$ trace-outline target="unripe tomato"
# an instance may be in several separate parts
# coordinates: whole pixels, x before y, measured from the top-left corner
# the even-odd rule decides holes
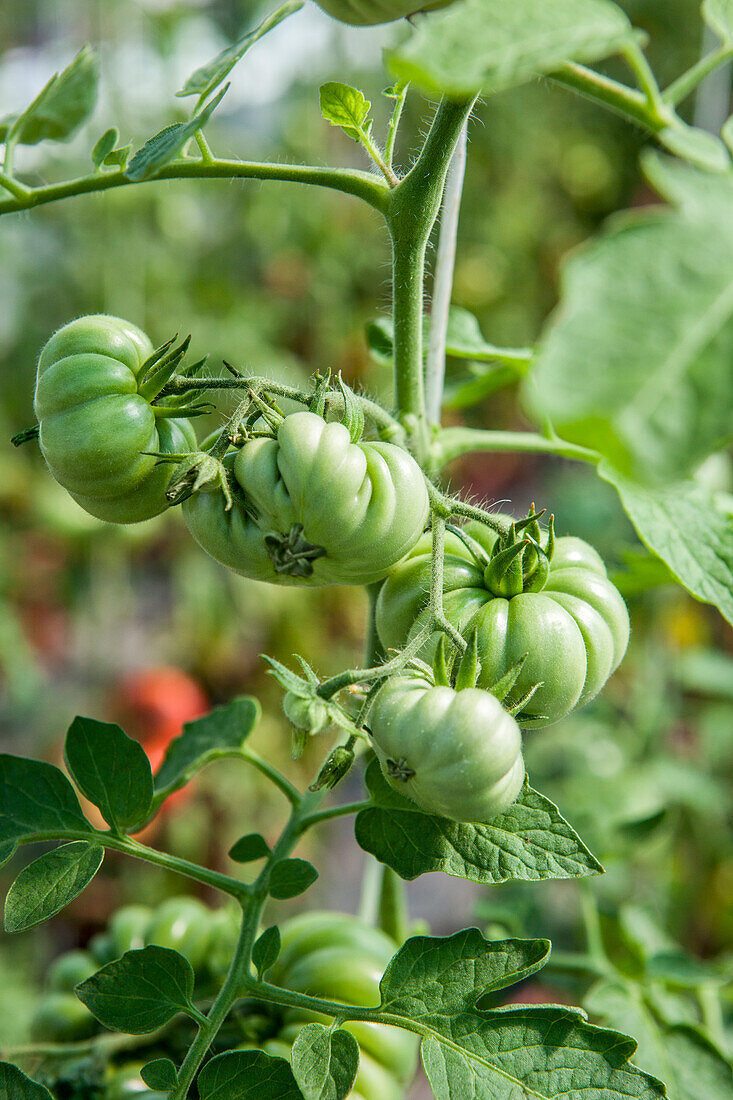
[[[541,685],[522,712],[519,723],[528,729],[554,723],[598,694],[622,659],[629,640],[629,618],[624,601],[608,577],[602,559],[592,547],[576,537],[557,538],[546,582],[540,591],[525,591],[510,597],[496,597],[487,585],[484,569],[460,539],[449,532],[445,539],[444,606],[446,616],[466,636],[476,629],[481,672],[476,685],[488,689],[528,654],[512,695],[520,697],[537,684]],[[422,625],[430,584],[431,554],[430,538],[425,535],[382,585],[377,608],[377,629],[384,647],[402,647],[412,631]],[[485,524],[467,523],[465,531],[489,553],[497,537]],[[430,642],[422,656],[429,657],[436,643]]]
[[[161,904],[154,912],[145,932],[145,945],[153,944],[177,951],[187,959],[195,971],[200,970],[206,964],[213,931],[210,912],[204,904],[192,897],[180,896],[169,899]]]
[[[372,739],[383,773],[391,786],[429,813],[463,822],[486,822],[510,807],[520,792],[525,774],[520,730],[516,721],[489,692],[473,688],[456,691],[449,687],[434,687],[421,678],[397,677],[386,682],[378,691],[370,716]]]
[[[317,0],[318,5],[333,18],[348,24],[364,26],[390,22],[410,15],[420,11],[426,11],[445,6],[453,0],[435,0],[421,3],[420,0]]]
[[[221,563],[249,578],[280,584],[366,584],[383,577],[414,546],[424,528],[429,508],[424,478],[414,459],[402,448],[386,442],[352,442],[347,427],[310,412],[297,412],[284,418],[275,438],[254,438],[224,459],[234,492],[234,506],[228,511],[221,489],[204,487],[183,503],[184,520],[200,547]]]
[[[96,1020],[82,1002],[72,992],[53,992],[44,996],[37,1007],[31,1021],[31,1038],[38,1042],[60,1043],[78,1041],[89,1038],[98,1032],[99,1026]]]
[[[57,331],[44,346],[38,365],[34,408],[40,425],[39,445],[52,475],[88,513],[106,521],[128,524],[152,517],[168,507],[164,493],[174,467],[142,452],[183,453],[195,448],[195,435],[188,420],[166,416],[163,403],[155,406],[139,392],[142,367],[154,350],[149,339],[139,328],[117,317],[93,315],[76,319]]]
[[[345,914],[312,912],[292,919],[281,925],[281,953],[269,976],[272,981],[294,991],[365,1007],[380,1003],[379,981],[396,948],[392,940],[381,931]],[[358,1021],[343,1025],[357,1039],[361,1052],[359,1070],[352,1095],[367,1100],[402,1100],[405,1088],[414,1074],[417,1048],[415,1036],[399,1028]],[[294,1009],[285,1011],[278,1041],[292,1044],[305,1023],[327,1019],[314,1013]]]
[[[114,957],[118,958],[127,951],[141,949],[146,943],[146,934],[153,917],[153,910],[147,906],[139,905],[130,905],[117,910],[109,921],[109,932],[115,952]]]
[[[136,1063],[122,1067],[113,1069],[106,1080],[101,1100],[137,1100],[141,1098],[145,1100],[168,1100],[169,1093],[150,1090],[139,1075],[144,1063]]]
[[[60,992],[72,992],[75,986],[88,978],[99,969],[99,965],[89,952],[79,950],[67,952],[54,960],[46,975],[46,985],[49,990]]]

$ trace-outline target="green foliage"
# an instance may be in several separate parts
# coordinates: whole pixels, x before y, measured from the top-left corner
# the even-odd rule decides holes
[[[172,124],[153,136],[134,154],[124,170],[125,176],[133,182],[140,182],[148,179],[178,157],[185,144],[199,131],[205,126],[228,90],[228,84],[188,122]]]
[[[479,91],[495,92],[521,84],[537,76],[551,72],[565,61],[593,61],[615,52],[631,41],[631,26],[621,9],[606,0],[516,0],[508,5],[501,0],[460,0],[445,11],[437,13],[420,24],[413,36],[389,57],[391,70],[402,79],[413,81],[430,92],[441,91],[456,96],[468,96]]]
[[[117,724],[99,722],[92,719],[76,717],[67,733],[64,750],[67,767],[79,790],[99,808],[104,818],[114,831],[125,831],[144,822],[150,811],[153,798],[153,781],[149,761],[141,745],[127,736]]]
[[[278,926],[270,926],[257,939],[252,950],[252,960],[261,981],[267,972],[276,962],[280,952],[281,942]]]
[[[424,873],[438,871],[474,882],[494,884],[516,879],[529,881],[581,877],[600,873],[603,869],[551,802],[526,785],[511,808],[486,825],[464,824],[425,814],[412,802],[391,790],[375,761],[368,767],[366,779],[373,805],[357,814],[355,826],[356,840],[362,848],[393,869],[404,879],[411,880]]]
[[[93,833],[92,828],[83,816],[76,796],[69,782],[60,770],[49,764],[4,754],[0,758],[0,841],[6,844],[23,842],[68,834]]]
[[[51,78],[31,104],[19,115],[0,126],[0,140],[15,144],[34,145],[44,140],[64,141],[69,139],[90,115],[96,102],[99,73],[98,56],[86,45],[65,69]]]
[[[342,1029],[331,1030],[320,1024],[307,1024],[301,1031],[293,1046],[292,1063],[293,1074],[305,1100],[344,1100],[350,1093],[356,1077],[359,1061],[359,1048],[355,1038],[348,1032]]]
[[[5,904],[5,930],[10,933],[22,932],[47,920],[58,913],[85,889],[100,868],[104,855],[103,846],[80,841],[62,845],[44,854],[24,868],[9,889]]]
[[[177,1076],[174,1063],[169,1058],[160,1058],[147,1063],[141,1070],[140,1075],[149,1088],[161,1090],[167,1092],[175,1087]]]
[[[8,1100],[53,1100],[50,1092],[44,1087],[34,1082],[29,1078],[15,1065],[5,1062],[0,1062],[0,1085],[4,1097]]]
[[[317,879],[318,873],[314,867],[307,861],[300,859],[286,859],[276,862],[273,866],[270,874],[269,891],[272,897],[283,900],[298,896],[306,891]]]
[[[247,863],[264,858],[269,855],[270,849],[263,837],[260,834],[254,833],[242,837],[233,845],[229,852],[229,857],[235,861],[241,863]]]
[[[194,973],[188,961],[176,951],[153,945],[127,952],[118,960],[111,962],[77,987],[77,995],[90,1011],[105,1027],[131,1034],[143,1034],[151,1032],[167,1023],[180,1012],[190,1012],[194,986]]]
[[[703,0],[702,9],[702,14],[705,21],[716,33],[724,43],[729,45],[733,44],[733,6],[730,0]]]
[[[225,1096],[230,1100],[288,1100],[299,1095],[290,1065],[281,1058],[274,1058],[258,1050],[254,1051],[224,1053],[210,1060],[204,1067],[198,1078],[198,1087],[201,1100],[217,1100]]]

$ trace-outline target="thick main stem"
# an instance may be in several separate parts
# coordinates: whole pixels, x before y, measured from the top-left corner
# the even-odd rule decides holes
[[[407,432],[411,447],[420,462],[426,464],[429,458],[429,432],[425,406],[423,346],[424,281],[426,248],[442,201],[447,172],[456,146],[472,108],[473,101],[459,102],[443,99],[438,107],[425,143],[412,169],[390,194],[386,217],[392,242],[393,263],[394,376],[396,413]]]

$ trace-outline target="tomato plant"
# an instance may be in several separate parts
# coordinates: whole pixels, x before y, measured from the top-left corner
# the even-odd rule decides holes
[[[641,586],[674,580],[733,620],[731,498],[699,479],[700,465],[730,443],[731,221],[733,178],[731,119],[717,135],[684,120],[677,107],[733,54],[731,6],[704,0],[702,18],[721,44],[662,89],[627,14],[611,0],[462,0],[418,11],[403,3],[325,0],[321,6],[344,22],[375,24],[410,15],[384,56],[390,76],[386,127],[361,90],[333,80],[320,87],[320,112],[369,158],[369,170],[226,159],[213,152],[210,124],[248,50],[302,6],[290,0],[191,74],[177,94],[194,107],[132,152],[112,126],[93,144],[91,173],[48,184],[16,164],[25,146],[70,138],[92,113],[98,78],[97,56],[87,47],[21,111],[3,120],[0,217],[79,195],[181,180],[271,180],[321,186],[365,203],[386,231],[391,253],[391,316],[369,326],[370,350],[392,370],[393,396],[377,402],[323,367],[294,385],[227,365],[227,375],[184,363],[189,339],[154,346],[134,323],[101,314],[78,318],[53,334],[40,355],[34,407],[38,422],[15,437],[16,445],[37,439],[50,472],[89,513],[127,524],[180,507],[189,532],[209,557],[246,578],[278,585],[367,587],[370,609],[363,665],[322,677],[302,655],[296,670],[269,656],[298,757],[308,738],[331,738],[306,791],[248,742],[261,714],[258,700],[244,694],[186,722],[155,762],[119,725],[77,716],[65,736],[65,769],[10,754],[0,755],[0,860],[8,862],[21,845],[43,843],[41,854],[20,869],[6,896],[5,930],[20,934],[55,916],[92,882],[108,850],[135,859],[227,899],[213,912],[197,898],[178,895],[156,907],[125,906],[78,952],[53,965],[33,1023],[31,1043],[0,1064],[0,1100],[58,1100],[123,1096],[335,1098],[402,1098],[410,1084],[418,1041],[428,1082],[436,1097],[691,1100],[699,1080],[709,1100],[730,1094],[723,969],[683,956],[631,914],[620,923],[628,958],[615,966],[591,891],[580,892],[588,950],[568,958],[535,933],[510,937],[506,920],[435,937],[410,921],[402,882],[434,871],[490,887],[601,875],[603,867],[556,805],[526,777],[522,729],[558,722],[598,694],[624,657],[630,631],[627,609],[597,550],[534,510],[512,518],[452,491],[446,469],[456,457],[503,452],[581,463],[616,492],[644,548]],[[527,348],[505,348],[485,339],[474,316],[450,306],[468,128],[486,98],[540,78],[578,93],[640,127],[671,155],[646,154],[643,171],[667,206],[614,224],[567,260],[560,308]],[[142,831],[203,767],[222,762],[258,770],[288,804],[282,829],[233,837],[226,866],[207,867],[140,841]],[[269,902],[286,903],[308,891],[319,872],[295,851],[311,829],[353,815],[356,842],[369,857],[362,919],[318,911],[267,925]],[[551,1004],[516,1006],[516,987],[546,966],[593,980],[579,995],[590,1012]],[[478,427],[464,410],[514,382],[533,431]],[[473,376],[451,388],[455,422],[442,423],[448,358],[470,362]],[[189,419],[212,410],[220,394],[234,396],[214,432],[199,440]],[[329,801],[331,792],[362,762],[367,793],[357,801]],[[426,125],[400,131],[408,94]],[[597,66],[618,55],[631,76],[626,83]],[[426,263],[432,239],[437,243],[428,317]],[[603,758],[592,773],[599,791],[609,768]],[[657,823],[653,818],[630,822],[638,835]]]

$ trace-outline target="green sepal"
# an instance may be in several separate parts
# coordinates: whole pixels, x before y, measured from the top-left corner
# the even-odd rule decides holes
[[[511,715],[520,719],[524,709],[540,687],[544,685],[540,682],[532,686],[519,700],[505,708]],[[546,716],[533,715],[530,717],[534,720],[538,718],[545,718]]]
[[[534,565],[530,571],[525,572],[524,579],[524,592],[540,592],[545,586],[549,577],[550,563],[548,558],[545,552],[539,544],[532,542],[526,551],[532,550],[535,558]]]
[[[432,669],[434,681],[436,686],[450,686],[450,678],[448,672],[446,660],[446,638],[445,634],[441,634],[436,650],[433,661]]]
[[[309,787],[310,791],[315,792],[325,788],[331,790],[346,776],[354,763],[355,755],[352,749],[342,746],[338,746],[331,753],[320,770],[316,779]]]
[[[522,564],[522,558],[527,543],[524,539],[494,554],[484,572],[484,581],[486,586],[495,596],[509,598],[519,594],[524,590],[524,578]]]
[[[504,700],[515,686],[524,665],[530,653],[525,652],[521,658],[498,680],[494,684],[488,688],[488,691],[500,701]]]
[[[291,733],[291,760],[296,761],[301,759],[305,750],[308,738],[307,731],[292,724]]]
[[[273,398],[264,398],[254,390],[250,390],[250,401],[257,411],[254,420],[262,418],[270,429],[276,434],[285,417]]]
[[[343,400],[343,407],[341,418],[350,435],[352,443],[357,443],[362,437],[365,425],[365,420],[362,406],[353,390],[344,382],[340,372],[338,378],[338,386],[341,392]]]
[[[18,447],[30,441],[38,439],[40,431],[40,425],[36,424],[22,430],[11,437],[11,442],[14,447]]]
[[[308,405],[309,411],[324,418],[326,407],[326,399],[330,384],[330,370],[324,375],[317,371],[313,376],[313,381],[314,389]]]
[[[446,523],[446,530],[456,536],[465,545],[481,568],[486,568],[491,560],[490,556],[486,550],[462,528],[456,525],[450,523]]]
[[[140,381],[138,387],[138,393],[148,401],[153,401],[160,393],[172,377],[187,351],[192,337],[188,335],[176,348],[171,347],[175,340],[175,336],[155,351],[144,364],[140,374]]]
[[[170,505],[179,505],[206,486],[218,486],[223,492],[225,499],[225,510],[230,511],[234,503],[226,469],[220,460],[207,452],[197,451],[184,458],[173,474],[164,495]]]
[[[475,687],[481,667],[478,657],[478,630],[474,629],[468,641],[466,649],[462,655],[457,655],[456,659],[457,665],[455,673],[455,681],[454,686],[456,691]]]

